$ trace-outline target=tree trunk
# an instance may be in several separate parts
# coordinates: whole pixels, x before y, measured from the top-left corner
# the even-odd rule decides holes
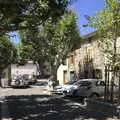
[[[110,66],[108,66],[107,70],[108,68],[107,75],[107,102],[109,99],[109,82],[110,70]]]
[[[44,76],[44,65],[43,67],[44,63],[42,60],[40,60],[38,61],[39,67],[39,72],[41,76]]]
[[[107,98],[107,96],[106,98],[107,94],[107,74],[108,70],[107,72],[107,66],[105,66],[105,82],[104,95],[104,99],[106,102]]]
[[[116,43],[117,37],[115,37],[114,41],[114,45],[113,48],[114,46],[113,51],[113,59],[112,63],[113,61],[112,65],[113,69],[112,68],[113,72],[111,83],[111,92],[110,99],[112,103],[114,99],[114,86],[115,74],[115,70],[116,66],[115,68],[116,60]]]
[[[38,61],[36,62],[35,63],[37,67],[37,70],[39,73],[40,76],[40,67]]]
[[[55,64],[57,65],[51,65],[51,74],[53,83],[53,87],[54,87],[59,84],[59,81],[57,79],[57,71],[60,64],[60,63]]]
[[[118,90],[119,98],[119,104],[120,102],[120,72],[119,75],[119,92]]]
[[[57,80],[57,70],[56,66],[52,65],[54,66],[51,66],[51,74],[53,83],[53,87],[56,86]]]

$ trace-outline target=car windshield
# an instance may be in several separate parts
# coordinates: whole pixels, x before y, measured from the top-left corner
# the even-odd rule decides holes
[[[75,83],[77,81],[70,81],[66,83],[66,85],[70,85]]]
[[[75,85],[84,86],[88,86],[92,83],[88,81],[79,81],[75,83],[73,84]]]
[[[29,74],[24,74],[23,77],[25,78],[29,78]]]
[[[80,85],[82,81],[78,81],[73,84],[75,85]]]

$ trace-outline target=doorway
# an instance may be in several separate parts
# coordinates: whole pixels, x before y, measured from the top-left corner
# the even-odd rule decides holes
[[[67,71],[64,71],[63,73],[63,77],[64,83],[67,83],[68,82],[67,75]]]

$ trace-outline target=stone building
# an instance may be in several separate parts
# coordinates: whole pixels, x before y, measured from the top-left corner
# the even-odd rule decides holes
[[[63,66],[58,69],[58,77],[59,83],[66,83],[63,81],[68,81],[76,79],[85,78],[102,78],[102,77],[104,73],[104,64],[105,58],[104,60],[104,55],[101,50],[97,41],[96,34],[94,33],[90,33],[90,34],[83,36],[83,43],[81,45],[79,49],[77,49],[71,53],[70,53],[68,58],[66,60],[66,65],[61,65]],[[61,72],[61,76],[59,76],[59,71]],[[62,68],[65,68],[65,70],[62,70]],[[67,80],[64,80],[65,79]]]
[[[78,49],[73,52],[74,62],[74,69],[76,74],[78,78],[103,78],[104,74],[104,68],[105,58],[103,53],[100,47],[96,37],[95,33],[91,33],[83,37],[84,41],[84,42],[79,49]]]
[[[99,39],[96,34],[95,32],[88,34],[84,36],[83,37],[84,42],[81,45],[79,49],[77,49],[72,53],[71,54],[69,58],[68,59],[72,60],[73,63],[69,62],[68,67],[68,72],[71,72],[71,67],[73,72],[74,71],[75,76],[77,76],[77,79],[84,78],[96,78],[105,79],[105,64],[107,64],[107,60],[108,61],[106,57],[105,58],[105,54],[102,49],[98,41]],[[116,42],[117,58],[118,60],[120,57],[120,38],[118,38]]]
[[[58,77],[59,83],[60,83],[64,84],[67,80],[68,81],[72,80],[76,78],[78,79],[85,78],[96,78],[105,79],[105,65],[107,60],[103,51],[102,50],[98,41],[98,39],[95,32],[88,34],[84,36],[83,37],[83,42],[80,47],[81,48],[77,49],[71,53],[70,53],[68,58],[66,59],[67,63],[66,65],[62,65],[61,69],[60,67],[58,72]],[[118,59],[120,56],[120,38],[118,38],[117,41],[117,47]],[[62,74],[59,74],[59,70],[61,73]]]

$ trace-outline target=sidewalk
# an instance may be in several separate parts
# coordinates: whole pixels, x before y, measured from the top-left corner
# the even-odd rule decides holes
[[[1,88],[0,86],[0,96],[5,93],[2,92],[7,92],[8,91],[13,89],[9,87],[10,88]]]

